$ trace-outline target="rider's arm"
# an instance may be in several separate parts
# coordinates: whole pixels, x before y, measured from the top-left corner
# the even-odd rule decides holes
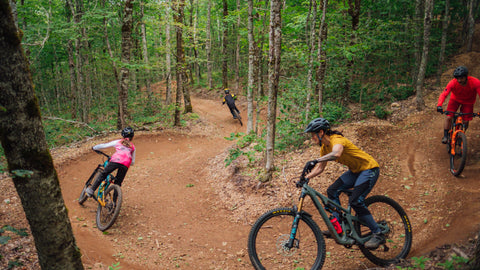
[[[135,162],[135,157],[136,153],[135,155],[136,151],[135,149],[132,154],[132,157],[131,166],[133,166]]]
[[[121,140],[119,139],[117,140],[116,140],[106,143],[100,144],[93,146],[93,150],[99,150],[111,147],[115,147],[115,146],[118,142],[119,141]]]
[[[328,161],[333,161],[337,159],[342,155],[343,151],[344,148],[342,144],[335,144],[332,148],[332,152],[329,153],[323,156],[316,160],[319,162],[306,177],[307,178],[312,178],[322,173],[324,170]]]
[[[451,81],[442,92],[439,97],[437,104],[437,107],[443,105],[443,103],[447,97],[449,95],[451,91],[452,81]]]

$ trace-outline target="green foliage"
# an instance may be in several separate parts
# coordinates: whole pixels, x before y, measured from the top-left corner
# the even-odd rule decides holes
[[[382,106],[378,105],[376,106],[375,107],[375,114],[378,118],[383,119],[387,118],[391,113],[390,111],[384,110],[386,109]]]
[[[0,229],[0,245],[3,245],[7,243],[11,238],[11,237],[7,236],[3,236],[1,235],[7,231],[10,231],[22,237],[24,237],[28,236],[28,234],[24,228],[22,229],[17,229],[9,225],[6,225],[1,228]]]
[[[120,262],[116,262],[118,263],[112,263],[111,267],[110,265],[108,269],[111,270],[118,270],[122,268],[120,265]]]
[[[461,269],[465,269],[469,260],[468,258],[464,258],[459,256],[453,256],[453,257],[442,263],[438,263],[437,265],[442,267],[445,269],[450,270]]]
[[[264,151],[265,147],[265,141],[261,138],[256,136],[256,134],[252,133],[245,135],[242,133],[231,133],[229,137],[225,137],[225,139],[230,140],[238,140],[235,146],[229,149],[229,154],[224,161],[226,165],[225,166],[229,166],[232,162],[241,156],[246,156],[250,164],[256,161],[255,157],[256,153],[260,153]],[[246,146],[247,147],[251,145],[253,145],[250,150],[245,150]]]

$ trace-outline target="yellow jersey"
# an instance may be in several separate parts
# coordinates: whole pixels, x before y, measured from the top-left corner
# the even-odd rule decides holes
[[[322,156],[332,152],[333,145],[339,144],[343,145],[343,151],[340,157],[336,161],[342,164],[347,166],[353,173],[359,173],[362,171],[374,168],[379,166],[376,160],[371,156],[356,146],[350,141],[344,137],[333,133],[330,137],[330,144],[328,145],[323,144],[321,148],[321,154]]]

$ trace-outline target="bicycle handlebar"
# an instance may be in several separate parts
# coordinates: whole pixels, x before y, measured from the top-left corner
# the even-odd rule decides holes
[[[103,156],[107,157],[108,160],[110,160],[110,156],[103,152],[99,150],[92,150],[98,154],[105,155]]]
[[[480,113],[466,113],[451,111],[444,111],[440,113],[447,115],[448,114],[453,114],[455,116],[459,116],[472,115],[473,117],[478,116],[476,117],[480,117]]]

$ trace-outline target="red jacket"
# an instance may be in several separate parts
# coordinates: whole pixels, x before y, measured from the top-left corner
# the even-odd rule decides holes
[[[442,106],[447,96],[451,93],[452,95],[450,99],[452,99],[462,104],[474,104],[476,100],[476,94],[480,95],[480,80],[474,77],[468,76],[467,85],[464,86],[458,83],[457,79],[452,79],[447,85],[445,89],[441,94],[438,100],[437,106]]]

